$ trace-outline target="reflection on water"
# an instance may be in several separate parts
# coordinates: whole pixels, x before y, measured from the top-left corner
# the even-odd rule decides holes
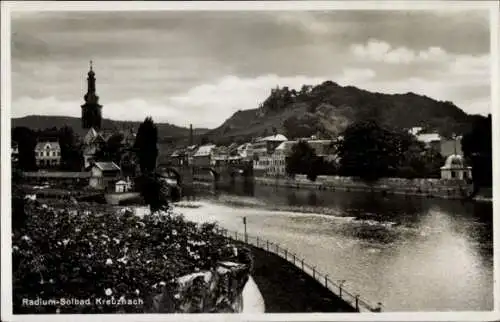
[[[382,301],[386,311],[493,310],[493,247],[492,204],[400,196],[385,196],[356,192],[313,191],[240,184],[216,187],[216,193],[202,197],[203,208],[195,209],[181,209],[186,216],[198,221],[215,220],[228,229],[243,231],[241,217],[247,216],[248,232],[280,243],[333,277],[348,280],[346,286],[375,302]]]

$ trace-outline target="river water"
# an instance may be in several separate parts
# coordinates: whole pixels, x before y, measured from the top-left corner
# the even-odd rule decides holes
[[[212,188],[210,193],[201,193],[196,197],[201,208],[187,208],[177,209],[189,219],[201,222],[217,220],[223,228],[244,232],[242,217],[246,216],[248,234],[279,243],[317,267],[321,273],[326,273],[334,280],[346,280],[345,287],[373,303],[382,302],[384,311],[454,311],[493,310],[493,243],[492,204],[412,197],[372,195],[367,193],[296,190],[284,188],[236,184],[232,186]]]

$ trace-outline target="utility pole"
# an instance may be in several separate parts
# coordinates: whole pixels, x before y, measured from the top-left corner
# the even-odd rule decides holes
[[[457,136],[454,132],[453,136],[454,144],[454,155],[458,154],[457,153],[457,145],[456,147],[457,141]]]
[[[245,243],[249,242],[248,241],[247,230],[247,224],[246,217],[243,217],[244,229],[244,235]]]

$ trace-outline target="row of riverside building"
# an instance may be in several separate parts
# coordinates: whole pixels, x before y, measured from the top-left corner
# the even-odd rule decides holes
[[[341,140],[341,136],[336,140],[326,139],[320,139],[313,137],[294,140],[289,140],[284,135],[276,133],[270,136],[259,138],[253,141],[239,145],[233,143],[228,146],[217,146],[213,143],[199,146],[193,145],[180,149],[175,150],[169,157],[169,161],[175,166],[185,166],[190,165],[198,167],[213,167],[226,165],[250,163],[253,168],[254,176],[286,177],[286,161],[291,152],[294,145],[301,141],[307,142],[318,156],[329,162],[338,161],[334,146],[337,140]],[[461,137],[457,136],[451,139],[445,138],[436,133],[424,133],[420,127],[414,127],[408,131],[427,147],[439,151],[446,160],[441,169],[441,178],[446,179],[472,179],[471,168],[465,164],[461,147]]]

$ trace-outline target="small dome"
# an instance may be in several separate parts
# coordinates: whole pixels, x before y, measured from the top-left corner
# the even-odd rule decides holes
[[[461,155],[451,154],[453,155],[448,156],[445,162],[444,168],[464,168],[465,166],[463,158]]]

